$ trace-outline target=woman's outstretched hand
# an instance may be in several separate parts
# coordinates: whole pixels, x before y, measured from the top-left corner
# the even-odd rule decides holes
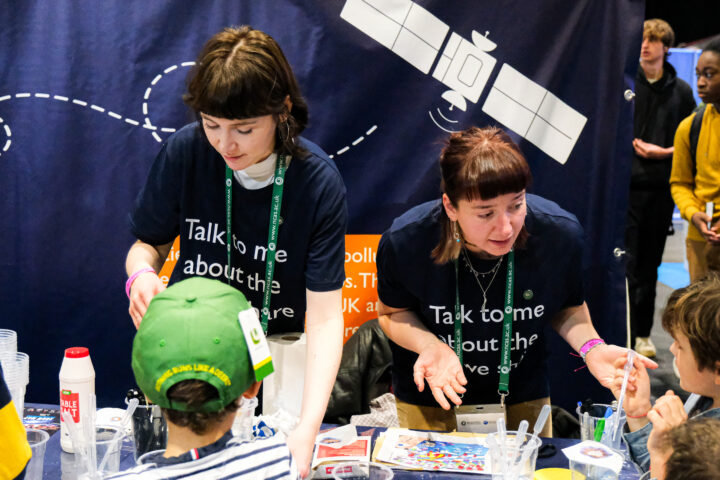
[[[458,394],[463,394],[466,390],[464,386],[467,382],[462,366],[455,352],[446,344],[438,340],[423,348],[414,366],[413,373],[415,382],[419,392],[423,392],[426,381],[438,404],[445,410],[450,410],[448,399],[456,405],[460,405],[462,401]]]

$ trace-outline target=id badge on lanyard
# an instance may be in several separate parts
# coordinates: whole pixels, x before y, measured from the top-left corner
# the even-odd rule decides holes
[[[501,359],[498,392],[500,396],[500,404],[480,404],[456,406],[454,410],[457,424],[457,431],[463,432],[484,433],[496,432],[497,428],[496,424],[499,419],[506,420],[506,407],[504,401],[509,392],[509,378],[511,362],[511,348],[510,343],[512,335],[513,304],[514,268],[514,252],[512,249],[508,254],[508,260],[505,295],[504,297],[503,326],[501,346]],[[456,292],[454,330],[454,343],[455,351],[464,369],[462,345],[462,319],[459,298],[458,275],[458,264],[455,260]]]
[[[282,154],[278,156],[275,169],[268,233],[268,243],[266,261],[265,284],[263,294],[263,302],[260,314],[260,320],[264,333],[267,333],[269,318],[272,284],[274,273],[276,249],[284,184],[284,178],[286,170],[286,156]],[[227,280],[230,285],[232,241],[232,194],[233,172],[230,168],[226,166],[225,184],[226,196],[226,231],[227,259]]]

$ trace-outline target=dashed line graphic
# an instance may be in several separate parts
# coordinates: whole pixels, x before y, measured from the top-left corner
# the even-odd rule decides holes
[[[4,130],[7,137],[7,139],[4,146],[3,145],[2,151],[5,152],[10,148],[11,142],[12,144],[11,139],[12,133],[10,128],[9,125],[5,124],[3,126],[3,130]],[[4,119],[0,118],[0,124],[4,124]]]
[[[149,117],[150,112],[149,101],[153,88],[168,75],[180,69],[194,66],[195,62],[191,61],[169,66],[164,69],[161,74],[156,75],[151,82],[149,87],[145,91],[143,98],[142,109],[142,122],[130,117],[124,117],[120,114],[100,106],[81,99],[41,92],[32,93],[28,92],[17,93],[13,95],[9,94],[0,96],[0,102],[8,101],[13,99],[21,99],[32,98],[54,100],[67,103],[71,103],[83,107],[89,107],[91,110],[103,113],[112,118],[123,121],[128,124],[133,126],[140,127],[151,132],[152,137],[160,144],[164,139],[156,132],[171,133],[176,132],[176,128],[154,126]],[[0,117],[0,124],[5,135],[7,137],[0,154],[8,151],[11,145],[11,130],[9,125]]]
[[[352,147],[357,145],[366,139],[366,137],[370,135],[378,129],[377,125],[374,125],[366,131],[364,136],[361,136],[352,141],[350,145],[345,146],[337,151],[333,155],[329,155],[329,158],[333,158],[336,156],[342,155],[346,152]]]

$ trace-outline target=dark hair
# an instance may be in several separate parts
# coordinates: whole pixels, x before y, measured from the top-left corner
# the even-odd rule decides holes
[[[715,38],[707,43],[702,50],[702,52],[710,51],[720,55],[720,38]]]
[[[464,131],[451,134],[440,156],[441,188],[455,207],[461,198],[470,201],[481,199],[488,200],[504,194],[519,192],[528,188],[532,181],[531,171],[520,149],[504,131],[496,127],[471,127]],[[440,265],[458,257],[461,246],[454,239],[450,220],[442,208],[441,219],[441,237],[439,243],[432,252],[432,258]],[[528,233],[524,226],[515,244],[520,246],[527,240]]]
[[[237,399],[216,412],[183,411],[161,408],[169,422],[181,427],[189,427],[196,435],[203,435],[222,422],[228,415],[233,414],[239,406]],[[200,380],[191,379],[179,382],[171,387],[166,394],[170,400],[186,403],[189,409],[198,408],[208,401],[219,397],[217,389],[208,383]]]
[[[673,450],[665,464],[665,479],[670,480],[680,479],[687,480],[717,480],[720,476],[720,423],[720,419],[708,417],[696,417],[670,430],[666,435],[665,444]]]
[[[299,156],[304,156],[305,151],[297,145],[296,138],[308,124],[308,109],[292,70],[279,46],[270,35],[247,26],[236,28],[226,28],[212,37],[204,46],[188,79],[188,91],[183,97],[184,102],[200,117],[200,112],[213,116],[228,119],[242,119],[273,114],[277,123],[275,148],[281,153]],[[288,96],[293,106],[289,112],[284,101]]]
[[[717,274],[711,273],[708,277],[685,288],[676,296],[674,291],[668,302],[668,307],[662,317],[662,327],[674,337],[677,332],[681,332],[687,337],[700,370],[709,369],[717,371],[720,360],[720,279]],[[670,299],[674,300],[674,304],[670,308]]]

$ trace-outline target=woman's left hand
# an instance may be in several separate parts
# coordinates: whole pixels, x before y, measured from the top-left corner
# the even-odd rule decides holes
[[[313,429],[305,427],[301,424],[299,424],[290,434],[287,439],[287,443],[297,467],[300,477],[305,478],[309,476],[310,470],[310,465],[317,432]]]
[[[626,356],[629,349],[613,345],[603,344],[594,348],[587,353],[585,360],[591,374],[598,380],[600,384],[609,389],[612,389],[616,366],[615,368],[614,364],[617,359]],[[658,364],[644,356],[636,353],[635,361],[641,361],[646,368],[653,369],[658,368]]]

